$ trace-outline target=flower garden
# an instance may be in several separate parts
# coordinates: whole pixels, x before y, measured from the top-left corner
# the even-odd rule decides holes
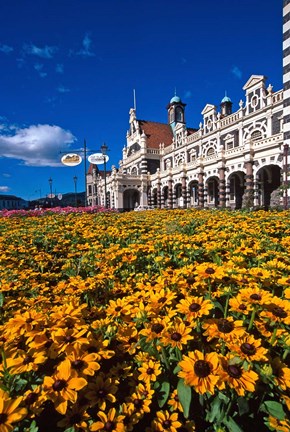
[[[65,213],[61,212],[14,212],[0,215],[1,290],[0,295],[0,347],[1,351],[0,378],[0,432],[84,432],[88,431],[135,432],[209,432],[290,431],[289,411],[290,407],[290,221],[288,212],[231,212],[219,210],[159,210],[131,213],[71,211]]]

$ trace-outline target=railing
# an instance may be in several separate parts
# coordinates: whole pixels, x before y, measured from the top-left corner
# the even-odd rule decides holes
[[[281,90],[277,92],[272,95],[272,102],[273,104],[280,103],[282,100],[283,102],[283,90]]]
[[[222,128],[230,125],[238,121],[239,119],[239,112],[236,112],[231,115],[227,116],[224,118],[220,120],[220,127]]]
[[[241,154],[244,152],[245,146],[237,146],[239,147],[235,147],[231,149],[225,150],[225,157],[232,155],[236,155]]]
[[[200,131],[196,131],[198,132],[195,132],[187,137],[187,143],[190,144],[200,139]]]
[[[283,134],[281,133],[278,134],[258,141],[254,141],[252,142],[253,148],[271,147],[271,146],[279,141],[282,141],[283,139]]]

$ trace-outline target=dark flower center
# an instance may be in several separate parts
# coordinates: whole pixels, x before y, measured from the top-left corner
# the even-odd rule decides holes
[[[242,376],[242,372],[240,367],[236,365],[228,365],[227,370],[228,373],[231,377],[236,378],[240,378]]]
[[[216,271],[212,268],[210,267],[206,269],[205,272],[207,274],[214,274],[215,272]]]
[[[158,299],[158,303],[164,303],[166,301],[166,297],[162,297]]]
[[[194,371],[196,375],[200,378],[204,378],[208,376],[210,374],[211,370],[210,363],[204,360],[197,360],[194,365]]]
[[[156,323],[152,325],[151,329],[154,333],[159,334],[164,328],[164,326],[163,325],[159,323]]]
[[[165,420],[162,424],[163,428],[165,429],[169,429],[171,426],[171,421],[169,420]]]
[[[72,364],[72,368],[75,369],[79,370],[84,366],[85,362],[83,360],[79,359],[74,361],[70,364]]]
[[[32,405],[38,398],[38,395],[36,393],[32,392],[30,394],[29,393],[25,399],[25,403],[28,405]]]
[[[23,363],[25,365],[26,365],[32,362],[33,359],[32,356],[28,355],[24,358]]]
[[[174,341],[180,341],[182,337],[182,335],[180,333],[176,332],[175,332],[171,334],[171,339]]]
[[[6,413],[0,413],[0,425],[2,424],[6,424],[5,423],[8,417]]]
[[[192,303],[189,307],[189,310],[192,312],[196,312],[200,310],[201,308],[200,304],[196,303]]]
[[[122,310],[122,307],[121,306],[117,306],[115,309],[116,312],[118,312]]]
[[[282,307],[276,306],[274,307],[273,307],[272,311],[273,315],[274,315],[279,318],[285,318],[287,317],[287,313]]]
[[[219,331],[223,333],[230,333],[234,328],[234,324],[226,319],[222,318],[218,320],[218,322],[217,326]]]
[[[107,421],[104,426],[104,428],[106,431],[110,431],[113,430],[115,425],[114,426],[114,422],[110,421]]]
[[[64,380],[56,380],[53,385],[52,387],[54,391],[60,391],[67,387],[67,382]]]
[[[76,339],[71,335],[69,335],[65,337],[65,342],[69,343],[74,341]]]
[[[263,297],[259,294],[255,293],[253,294],[249,297],[253,300],[260,301],[262,298]]]
[[[32,318],[28,318],[26,321],[27,324],[31,323],[32,321],[33,323],[33,319]]]
[[[256,349],[254,345],[249,343],[243,343],[241,346],[241,351],[245,354],[250,355],[254,355],[256,353]]]
[[[242,304],[240,304],[239,307],[240,310],[246,310],[247,309],[246,305]]]
[[[189,276],[186,281],[188,285],[192,285],[195,281],[195,278],[193,276]]]
[[[106,396],[107,393],[106,393],[105,389],[99,389],[98,392],[98,396],[102,398]]]
[[[141,408],[143,405],[143,400],[141,399],[135,399],[133,402],[134,406],[137,408]]]
[[[154,373],[154,369],[153,368],[149,368],[148,367],[147,372],[148,375],[152,375]]]

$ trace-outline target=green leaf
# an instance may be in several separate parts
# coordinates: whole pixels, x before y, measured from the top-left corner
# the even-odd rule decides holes
[[[223,420],[223,424],[227,427],[230,432],[244,432],[239,426],[233,419],[232,417],[225,417]]]
[[[192,394],[191,387],[186,385],[183,380],[184,379],[180,379],[178,382],[177,389],[178,398],[181,404],[183,409],[183,413],[185,418],[188,418],[191,401]]]
[[[4,301],[4,295],[1,291],[0,293],[0,307],[3,307]]]
[[[170,391],[170,383],[167,381],[163,381],[159,390],[158,403],[159,407],[162,408],[165,404],[168,398]]]
[[[282,404],[278,402],[272,401],[266,401],[261,405],[260,410],[269,414],[270,415],[275,417],[276,419],[281,420],[285,419],[285,412],[284,412]]]
[[[244,398],[242,397],[240,397],[237,399],[237,403],[239,411],[239,415],[241,416],[249,412],[249,406],[248,401]]]
[[[206,421],[212,423],[217,420],[221,411],[220,409],[222,402],[218,396],[211,402],[210,406],[211,410],[207,412],[206,418]]]

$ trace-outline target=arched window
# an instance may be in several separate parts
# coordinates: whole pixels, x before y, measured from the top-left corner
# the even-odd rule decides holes
[[[207,156],[214,156],[215,155],[215,151],[214,147],[210,147],[207,152]]]
[[[255,130],[251,135],[251,139],[252,141],[256,141],[262,139],[262,132],[259,130]]]
[[[182,108],[178,107],[176,109],[176,118],[177,122],[183,122],[183,112]]]

